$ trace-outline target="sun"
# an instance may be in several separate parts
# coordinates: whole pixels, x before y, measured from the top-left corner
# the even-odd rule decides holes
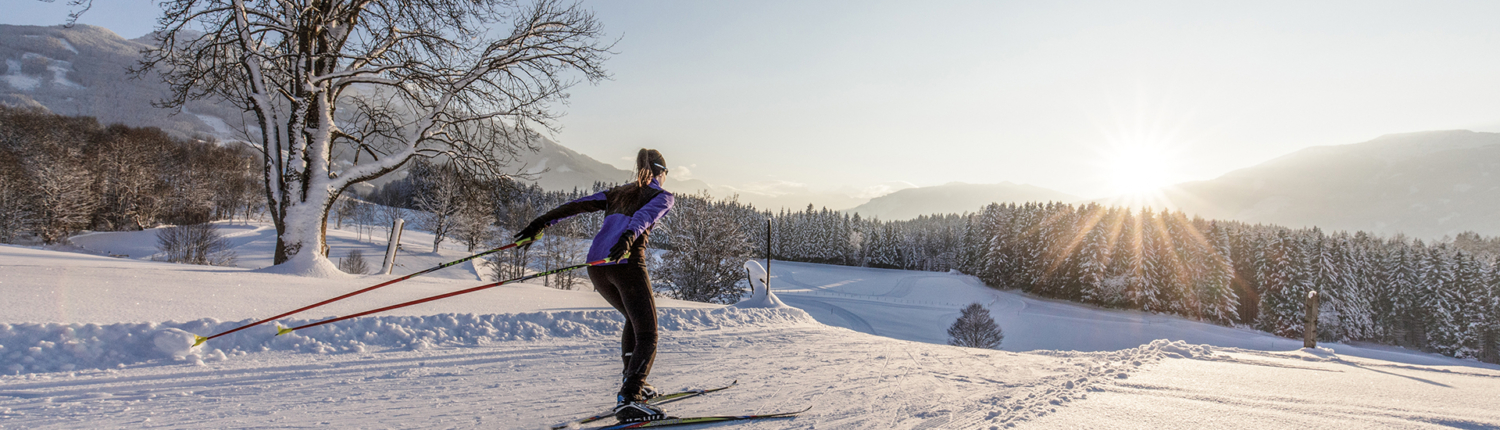
[[[1092,150],[1091,165],[1095,170],[1092,175],[1097,192],[1102,192],[1110,202],[1123,205],[1159,208],[1170,205],[1171,187],[1189,178],[1186,172],[1195,169],[1188,160],[1196,158],[1188,156],[1203,138],[1194,126],[1195,109],[1175,105],[1165,98],[1153,98],[1145,95],[1151,92],[1145,91],[1132,102],[1106,102],[1110,114],[1096,119],[1099,133],[1089,145]]]
[[[1138,194],[1152,192],[1172,184],[1176,177],[1176,157],[1161,145],[1141,144],[1113,144],[1105,155],[1104,178],[1113,194]]]
[[[1167,204],[1165,189],[1183,180],[1182,170],[1184,165],[1181,155],[1185,147],[1169,132],[1121,132],[1109,137],[1097,147],[1095,155],[1096,177],[1113,203],[1137,206],[1160,207]]]

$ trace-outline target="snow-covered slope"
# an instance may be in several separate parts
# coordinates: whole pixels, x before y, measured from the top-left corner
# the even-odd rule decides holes
[[[798,418],[742,424],[733,428],[1039,428],[1282,427],[1493,428],[1500,425],[1492,394],[1500,391],[1500,367],[1404,351],[1332,345],[1330,350],[1298,350],[1293,342],[1161,316],[1093,309],[987,289],[964,275],[773,262],[769,285],[777,298],[796,308],[740,308],[658,299],[663,338],[651,382],[666,389],[712,386],[738,380],[737,388],[670,406],[677,415],[757,413],[813,406]],[[0,369],[0,426],[24,428],[189,428],[298,427],[539,428],[598,412],[611,404],[618,373],[618,316],[590,291],[558,291],[536,285],[511,286],[279,336],[270,328],[249,330],[188,349],[191,338],[387,279],[381,275],[333,280],[290,277],[243,269],[177,265],[34,249],[0,246]],[[941,333],[963,304],[985,303],[1006,331],[1005,352],[941,346]],[[478,280],[456,277],[415,279],[285,321],[295,323],[474,285]],[[78,242],[150,251],[130,237],[95,234]],[[256,261],[252,246],[241,246],[245,261]]]
[[[137,66],[141,49],[148,47],[139,40],[127,40],[104,28],[80,24],[70,27],[0,25],[0,59],[5,60],[0,79],[0,104],[27,107],[43,107],[57,114],[95,117],[103,124],[118,123],[141,127],[158,127],[178,137],[195,138],[201,135],[215,135],[221,138],[234,138],[224,123],[241,118],[239,113],[227,105],[205,101],[190,102],[180,114],[169,110],[152,107],[151,103],[169,97],[170,91],[156,75],[147,75],[135,80],[129,75],[128,68]]]

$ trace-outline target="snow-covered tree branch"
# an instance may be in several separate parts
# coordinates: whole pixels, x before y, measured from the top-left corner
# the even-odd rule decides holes
[[[177,109],[190,100],[209,98],[223,100],[245,110],[254,121],[243,128],[263,150],[267,208],[279,232],[275,262],[297,261],[296,266],[328,265],[324,235],[328,210],[347,187],[388,174],[416,158],[434,158],[481,176],[502,176],[519,151],[533,148],[536,130],[555,130],[556,103],[565,100],[567,89],[584,79],[594,83],[607,77],[603,65],[609,46],[601,40],[602,26],[580,5],[547,0],[522,3],[505,0],[353,0],[337,1],[171,0],[163,3],[164,14],[158,21],[158,46],[148,51],[137,72],[160,72],[174,91],[161,105]],[[357,154],[354,165],[334,165],[335,154]]]

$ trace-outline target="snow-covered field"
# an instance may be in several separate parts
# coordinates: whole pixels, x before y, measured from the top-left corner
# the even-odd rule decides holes
[[[814,407],[797,418],[699,428],[1237,428],[1500,428],[1500,367],[1390,348],[1335,344],[1319,350],[1300,350],[1301,342],[1158,315],[1096,309],[990,289],[965,275],[776,262],[772,263],[771,289],[789,308],[741,308],[659,299],[662,340],[651,382],[663,389],[707,387],[739,380],[738,387],[668,407],[676,415],[757,413]],[[539,428],[597,412],[610,405],[618,374],[618,315],[591,291],[562,291],[533,284],[503,287],[276,337],[272,327],[257,327],[189,349],[192,334],[210,334],[388,279],[382,275],[319,280],[247,270],[150,262],[155,236],[145,233],[91,233],[73,241],[94,252],[130,256],[117,258],[0,245],[0,428],[229,428],[262,427]],[[480,272],[465,264],[292,317],[289,325],[477,285]],[[971,302],[986,304],[1006,333],[1002,352],[942,346],[947,325]],[[226,225],[245,268],[269,264],[271,232],[264,224]],[[401,274],[467,255],[459,249],[430,252],[431,236],[408,231]],[[329,230],[334,257],[359,247],[377,265],[384,240],[361,241],[351,231]]]

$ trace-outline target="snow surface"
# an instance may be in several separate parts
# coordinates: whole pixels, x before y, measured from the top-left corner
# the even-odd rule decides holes
[[[1304,351],[1299,342],[1157,315],[1103,310],[988,289],[966,275],[777,262],[772,265],[771,288],[790,308],[739,308],[658,298],[661,340],[652,383],[667,390],[740,382],[736,388],[669,406],[669,413],[685,415],[769,412],[814,407],[798,418],[698,428],[1241,428],[1333,427],[1338,428],[1500,428],[1500,367],[1391,348],[1342,345]],[[264,225],[234,226],[243,269],[150,262],[148,233],[97,233],[74,239],[86,249],[131,257],[118,258],[0,245],[0,414],[0,428],[192,428],[301,427],[540,428],[598,412],[611,405],[619,373],[618,315],[594,293],[518,284],[274,337],[274,327],[256,327],[190,348],[193,335],[211,333],[382,281],[390,275],[324,279],[255,272]],[[476,285],[478,277],[472,268],[450,268],[280,321],[285,326]],[[1005,331],[1004,352],[944,346],[940,335],[962,306],[975,302],[987,305]],[[329,230],[335,249],[375,245],[347,231]],[[406,255],[404,274],[431,266]],[[433,261],[466,255],[446,248]]]
[[[16,60],[6,59],[7,70],[6,74],[0,77],[11,87],[21,91],[33,91],[40,86],[41,80],[37,78],[26,75],[22,73],[22,66],[20,62]]]

